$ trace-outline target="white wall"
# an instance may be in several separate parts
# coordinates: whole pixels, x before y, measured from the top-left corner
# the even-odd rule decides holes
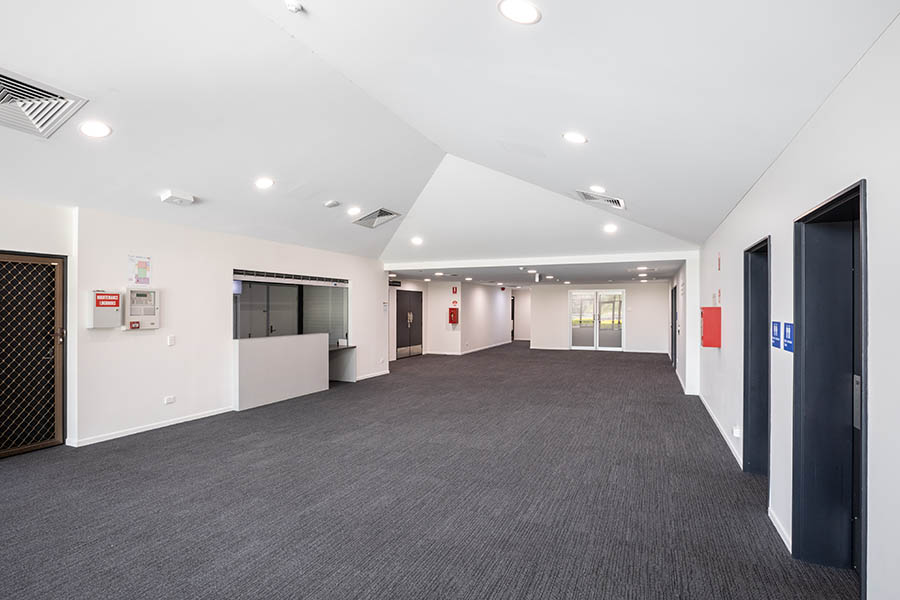
[[[900,217],[900,90],[900,21],[891,26],[702,248],[701,297],[704,305],[722,289],[723,349],[701,351],[702,395],[739,455],[742,447],[730,434],[732,424],[742,425],[742,250],[767,235],[771,235],[770,257],[772,270],[772,320],[793,322],[793,220],[861,178],[867,179],[868,199],[869,418],[868,423],[868,599],[879,600],[896,597],[896,568],[900,561],[900,521],[896,509],[900,492],[900,479],[897,475],[896,458],[900,453],[900,406],[896,392],[896,340],[900,338],[900,322],[896,308],[900,285],[897,269],[900,242],[896,233]],[[792,355],[784,350],[771,349],[771,437],[770,514],[790,544],[792,493]],[[722,258],[721,272],[716,269],[719,252]]]
[[[513,291],[513,296],[515,299],[515,311],[514,330],[515,340],[528,341],[531,339],[531,289],[518,289]]]
[[[511,342],[511,289],[470,283],[464,283],[462,287],[463,304],[464,308],[460,313],[460,323],[462,327],[462,353],[472,352]]]
[[[461,281],[432,281],[427,284],[427,307],[428,315],[425,320],[426,330],[424,341],[426,354],[444,354],[457,355],[461,353],[462,343],[461,339],[462,315],[459,324],[453,325],[449,324],[449,310],[453,301],[457,300],[461,316],[465,309],[462,300]],[[455,286],[457,294],[451,293]]]
[[[232,304],[232,269],[239,268],[346,278],[350,281],[350,343],[357,345],[357,370],[361,378],[387,372],[387,284],[381,261],[120,216],[89,209],[76,209],[3,201],[2,210],[10,217],[0,220],[0,249],[69,255],[68,285],[69,337],[67,348],[67,443],[79,445],[228,410],[233,407]],[[145,331],[87,330],[87,296],[92,289],[125,289],[128,254],[152,257],[152,286],[161,290],[161,329]],[[164,395],[176,395],[175,404],[163,405]],[[167,335],[177,336],[175,346],[166,346]]]
[[[669,341],[669,282],[660,282],[567,286],[557,285],[532,286],[531,309],[531,347],[537,349],[568,349],[570,328],[568,300],[568,292],[572,290],[625,289],[625,316],[623,350],[634,352],[649,352],[668,353]]]
[[[388,288],[389,300],[389,323],[388,328],[389,342],[388,352],[390,361],[396,360],[396,336],[397,332],[396,325],[397,310],[396,305],[396,290],[421,291],[423,296],[423,314],[422,318],[423,338],[423,352],[427,350],[428,330],[429,306],[427,298],[428,292],[426,282],[402,280],[399,287],[392,286]]]

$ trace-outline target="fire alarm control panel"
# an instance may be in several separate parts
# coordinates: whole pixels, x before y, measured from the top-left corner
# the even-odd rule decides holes
[[[115,328],[122,326],[122,310],[121,293],[117,291],[94,290],[90,294],[89,307],[90,305],[88,328]]]
[[[125,312],[123,330],[158,329],[160,325],[160,291],[153,289],[128,289],[125,294]]]

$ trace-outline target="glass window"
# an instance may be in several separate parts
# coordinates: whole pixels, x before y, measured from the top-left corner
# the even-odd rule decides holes
[[[317,333],[328,333],[330,344],[337,344],[339,339],[346,339],[348,335],[349,309],[348,288],[335,286],[296,285],[264,282],[235,281],[233,287],[234,322],[233,327],[233,338],[238,339]]]

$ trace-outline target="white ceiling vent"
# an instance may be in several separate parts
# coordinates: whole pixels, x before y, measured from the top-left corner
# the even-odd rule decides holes
[[[354,223],[365,227],[373,229],[390,221],[400,216],[400,213],[395,212],[384,208],[380,208],[354,221]]]
[[[613,208],[620,210],[625,210],[625,203],[622,199],[582,190],[576,190],[576,194],[579,200],[589,205],[597,207]]]
[[[0,68],[0,125],[42,137],[48,138],[88,101],[82,98],[31,80]]]

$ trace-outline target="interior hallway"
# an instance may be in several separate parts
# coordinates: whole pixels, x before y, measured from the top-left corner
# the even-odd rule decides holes
[[[5,598],[421,598],[800,599],[858,598],[855,575],[793,561],[766,516],[766,481],[742,473],[698,398],[683,395],[666,356],[650,354],[530,351],[524,342],[459,357],[422,356],[392,363],[390,375],[245,412],[226,414],[78,449],[62,446],[0,460],[0,589]]]

